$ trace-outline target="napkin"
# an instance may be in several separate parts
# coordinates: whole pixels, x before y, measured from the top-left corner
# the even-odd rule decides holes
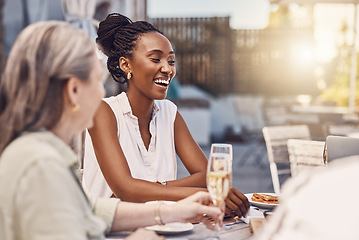
[[[264,215],[262,211],[259,211],[259,209],[255,207],[251,206],[248,212],[246,217],[241,217],[240,220],[241,220],[247,224],[249,224],[249,219],[252,218],[264,218]]]
[[[237,222],[234,222],[226,224],[224,225],[227,226],[232,225],[241,222],[245,222],[243,223],[249,224],[249,219],[252,218],[264,218],[264,216],[263,212],[259,211],[259,209],[255,207],[251,206],[246,216],[247,217],[235,217],[236,221]]]

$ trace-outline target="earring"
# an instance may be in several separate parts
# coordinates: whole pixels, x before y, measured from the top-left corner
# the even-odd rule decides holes
[[[71,107],[71,111],[73,112],[75,112],[79,111],[80,107],[80,105],[76,103],[77,104],[73,104]]]
[[[127,77],[128,80],[132,78],[132,73],[130,72],[128,72]]]

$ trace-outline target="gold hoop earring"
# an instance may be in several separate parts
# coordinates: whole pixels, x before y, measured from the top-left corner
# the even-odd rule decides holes
[[[79,111],[80,107],[80,105],[76,103],[77,104],[73,104],[71,107],[71,111],[73,112],[75,112]]]
[[[130,72],[128,72],[127,77],[128,80],[132,78],[132,73]]]

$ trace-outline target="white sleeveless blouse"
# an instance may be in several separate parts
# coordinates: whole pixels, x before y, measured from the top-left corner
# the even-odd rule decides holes
[[[146,148],[141,137],[137,117],[133,115],[126,93],[122,93],[116,96],[103,99],[111,108],[117,120],[117,135],[131,172],[132,177],[153,182],[164,180],[168,181],[177,179],[177,164],[174,140],[174,123],[177,111],[176,105],[168,100],[155,100],[152,118],[149,127],[151,138],[148,150]],[[91,138],[86,130],[83,179],[82,183],[85,191],[90,197],[111,197],[113,192],[109,187],[100,170],[94,151]]]

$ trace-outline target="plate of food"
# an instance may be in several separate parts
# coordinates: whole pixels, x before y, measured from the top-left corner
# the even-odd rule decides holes
[[[278,205],[278,201],[279,195],[275,193],[246,193],[248,194],[244,194],[248,199],[250,203],[254,206],[256,206],[262,208],[270,208],[270,209],[275,207]]]

